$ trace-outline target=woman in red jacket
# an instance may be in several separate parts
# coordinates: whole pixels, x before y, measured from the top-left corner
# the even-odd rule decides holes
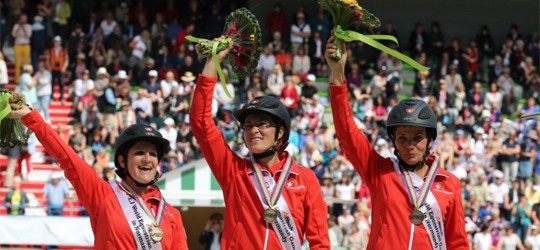
[[[47,151],[60,163],[60,167],[65,171],[65,175],[73,186],[81,203],[88,211],[94,235],[94,249],[188,249],[186,237],[181,217],[180,212],[165,201],[158,187],[154,185],[160,175],[157,170],[159,161],[169,149],[169,142],[156,130],[150,126],[138,124],[126,128],[116,141],[114,162],[117,169],[117,174],[122,178],[121,182],[113,181],[107,182],[99,177],[93,168],[80,158],[74,150],[58,136],[56,132],[44,121],[37,111],[24,108],[10,113],[9,117],[13,119],[22,118],[24,125],[34,132]]]
[[[327,43],[326,56],[328,64],[332,72],[330,83],[331,104],[337,138],[343,147],[346,155],[371,191],[372,211],[372,226],[368,249],[413,249],[451,249],[469,249],[461,200],[461,190],[460,181],[453,175],[444,169],[438,168],[436,156],[430,153],[430,148],[437,135],[437,120],[434,113],[424,101],[410,99],[399,102],[389,113],[387,121],[387,132],[396,148],[395,153],[398,158],[385,158],[379,155],[353,121],[353,116],[349,102],[346,78],[344,73],[346,54],[337,62],[328,56],[337,49],[332,43],[335,38],[331,37]]]
[[[312,170],[299,166],[285,150],[289,134],[291,121],[288,111],[277,98],[268,96],[257,97],[234,112],[235,118],[240,122],[245,143],[251,155],[250,159],[241,158],[232,151],[211,117],[212,97],[217,79],[215,66],[211,58],[207,58],[206,64],[198,80],[194,93],[190,119],[193,133],[197,140],[208,164],[222,189],[226,206],[223,232],[221,240],[221,249],[300,249],[305,237],[309,241],[310,249],[329,249],[329,242],[327,220],[327,210],[318,181]],[[229,48],[219,53],[218,57],[221,62],[232,47],[232,43]]]

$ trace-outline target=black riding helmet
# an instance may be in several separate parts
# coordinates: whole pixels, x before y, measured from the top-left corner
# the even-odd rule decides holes
[[[114,148],[115,149],[114,162],[117,169],[116,173],[123,179],[129,174],[126,168],[121,167],[118,161],[118,156],[122,155],[126,158],[128,150],[136,143],[140,141],[145,141],[150,142],[155,144],[158,156],[158,161],[160,161],[165,154],[169,151],[169,141],[162,136],[157,130],[150,126],[142,124],[136,124],[130,126],[123,131],[119,136],[116,141]],[[159,173],[156,173],[156,176],[152,182],[147,184],[139,184],[142,185],[150,185],[154,183],[159,178]]]
[[[437,117],[433,111],[424,101],[416,99],[408,99],[399,102],[396,106],[392,108],[388,116],[386,125],[387,133],[393,141],[394,132],[397,126],[413,126],[426,128],[427,137],[433,141],[437,138]],[[400,163],[408,167],[414,167],[407,164],[402,161],[398,154],[397,150],[396,148],[395,153],[398,158]],[[429,153],[429,149],[427,149],[424,160],[414,165],[416,166],[424,163]]]
[[[235,110],[233,114],[238,121],[243,125],[247,116],[254,113],[264,113],[270,115],[274,121],[277,125],[276,136],[276,140],[278,135],[280,127],[284,127],[284,133],[282,137],[281,143],[276,148],[264,153],[260,154],[259,156],[255,155],[255,158],[263,158],[271,154],[276,151],[280,152],[284,150],[288,143],[291,121],[288,110],[285,107],[279,100],[278,98],[271,96],[260,96],[256,97],[240,109]]]

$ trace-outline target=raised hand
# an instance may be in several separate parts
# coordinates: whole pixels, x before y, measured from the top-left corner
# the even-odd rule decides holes
[[[328,40],[326,46],[325,57],[328,65],[332,72],[330,79],[330,83],[337,84],[342,84],[345,80],[345,66],[347,59],[347,51],[346,44],[347,43],[343,42],[342,47],[342,57],[338,60],[333,59],[330,55],[336,51],[337,47],[333,43],[336,38],[332,35]]]

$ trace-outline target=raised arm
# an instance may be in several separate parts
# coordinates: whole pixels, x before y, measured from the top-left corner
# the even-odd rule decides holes
[[[49,125],[45,123],[43,119],[36,110],[31,111],[28,107],[23,107],[22,109],[11,112],[8,117],[14,119],[22,118],[24,125],[34,132],[39,140],[43,145],[47,152],[53,156],[60,164],[60,166],[65,172],[65,176],[73,186],[79,199],[85,208],[91,213],[96,212],[94,209],[103,199],[111,188],[109,184],[107,183],[96,174],[95,170],[79,157],[75,151],[65,142],[61,139],[57,132],[52,129]]]
[[[237,161],[242,160],[230,149],[221,132],[216,126],[211,114],[214,88],[217,81],[217,72],[216,67],[211,57],[208,57],[202,72],[199,76],[192,100],[192,106],[190,112],[190,121],[193,134],[197,141],[204,156],[219,184],[224,188],[230,181],[234,172],[237,170]],[[232,47],[232,42],[226,50],[219,52],[218,57],[221,63]]]
[[[346,49],[346,44],[342,43],[344,53],[339,61],[329,57],[336,49],[336,45],[333,44],[335,37],[331,36],[326,45],[326,50],[325,54],[328,65],[332,72],[329,80],[330,84],[330,96],[332,112],[337,138],[344,149],[346,157],[353,165],[356,170],[362,177],[370,187],[374,185],[375,178],[370,178],[376,176],[375,170],[379,170],[378,161],[383,159],[374,149],[362,132],[354,122],[352,110],[349,103],[349,97],[344,69],[347,60]],[[370,169],[369,164],[375,165]]]

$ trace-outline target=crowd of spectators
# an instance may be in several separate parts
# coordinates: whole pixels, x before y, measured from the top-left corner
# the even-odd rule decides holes
[[[471,245],[479,249],[516,244],[540,246],[540,157],[538,143],[540,128],[537,121],[525,121],[519,116],[539,111],[540,78],[538,74],[540,49],[539,33],[522,35],[517,25],[512,23],[505,41],[494,41],[487,26],[481,26],[476,37],[454,38],[447,45],[442,26],[434,21],[427,32],[421,23],[416,23],[407,40],[394,29],[391,20],[375,31],[353,26],[356,31],[394,35],[409,45],[402,51],[433,70],[415,74],[411,93],[405,92],[407,65],[360,42],[349,43],[346,73],[357,123],[380,154],[393,158],[393,146],[384,129],[387,114],[400,98],[409,97],[424,99],[439,117],[439,136],[432,149],[439,157],[439,164],[460,178],[463,186],[463,202]],[[146,6],[144,1],[105,1],[89,13],[89,19],[81,23],[76,16],[81,9],[79,1],[43,1],[34,6],[4,6],[9,12],[10,37],[1,36],[0,42],[14,46],[16,82],[27,95],[35,95],[34,106],[50,121],[47,102],[52,99],[68,105],[68,95],[72,102],[74,119],[71,131],[60,125],[57,130],[68,143],[106,179],[115,178],[110,154],[117,135],[130,124],[145,123],[154,126],[170,141],[171,152],[162,160],[162,173],[177,168],[202,157],[190,128],[189,113],[191,96],[204,59],[197,57],[193,44],[184,38],[188,35],[209,38],[220,36],[227,13],[243,5],[236,1],[217,1],[207,5],[191,0],[181,7],[177,1],[169,0],[159,6]],[[344,155],[336,138],[331,121],[324,116],[329,104],[319,84],[329,74],[324,61],[324,47],[332,27],[331,16],[321,9],[311,10],[300,4],[291,17],[285,13],[277,3],[261,23],[265,45],[256,72],[248,79],[237,79],[228,65],[224,65],[226,87],[233,97],[226,96],[224,87],[218,83],[214,95],[213,116],[230,146],[242,155],[248,154],[231,110],[259,95],[275,95],[287,106],[293,121],[288,149],[302,166],[312,168],[319,179],[329,208],[329,224],[332,246],[353,249],[364,249],[368,241],[371,208],[369,191]],[[54,96],[56,83],[60,88],[59,99]]]

